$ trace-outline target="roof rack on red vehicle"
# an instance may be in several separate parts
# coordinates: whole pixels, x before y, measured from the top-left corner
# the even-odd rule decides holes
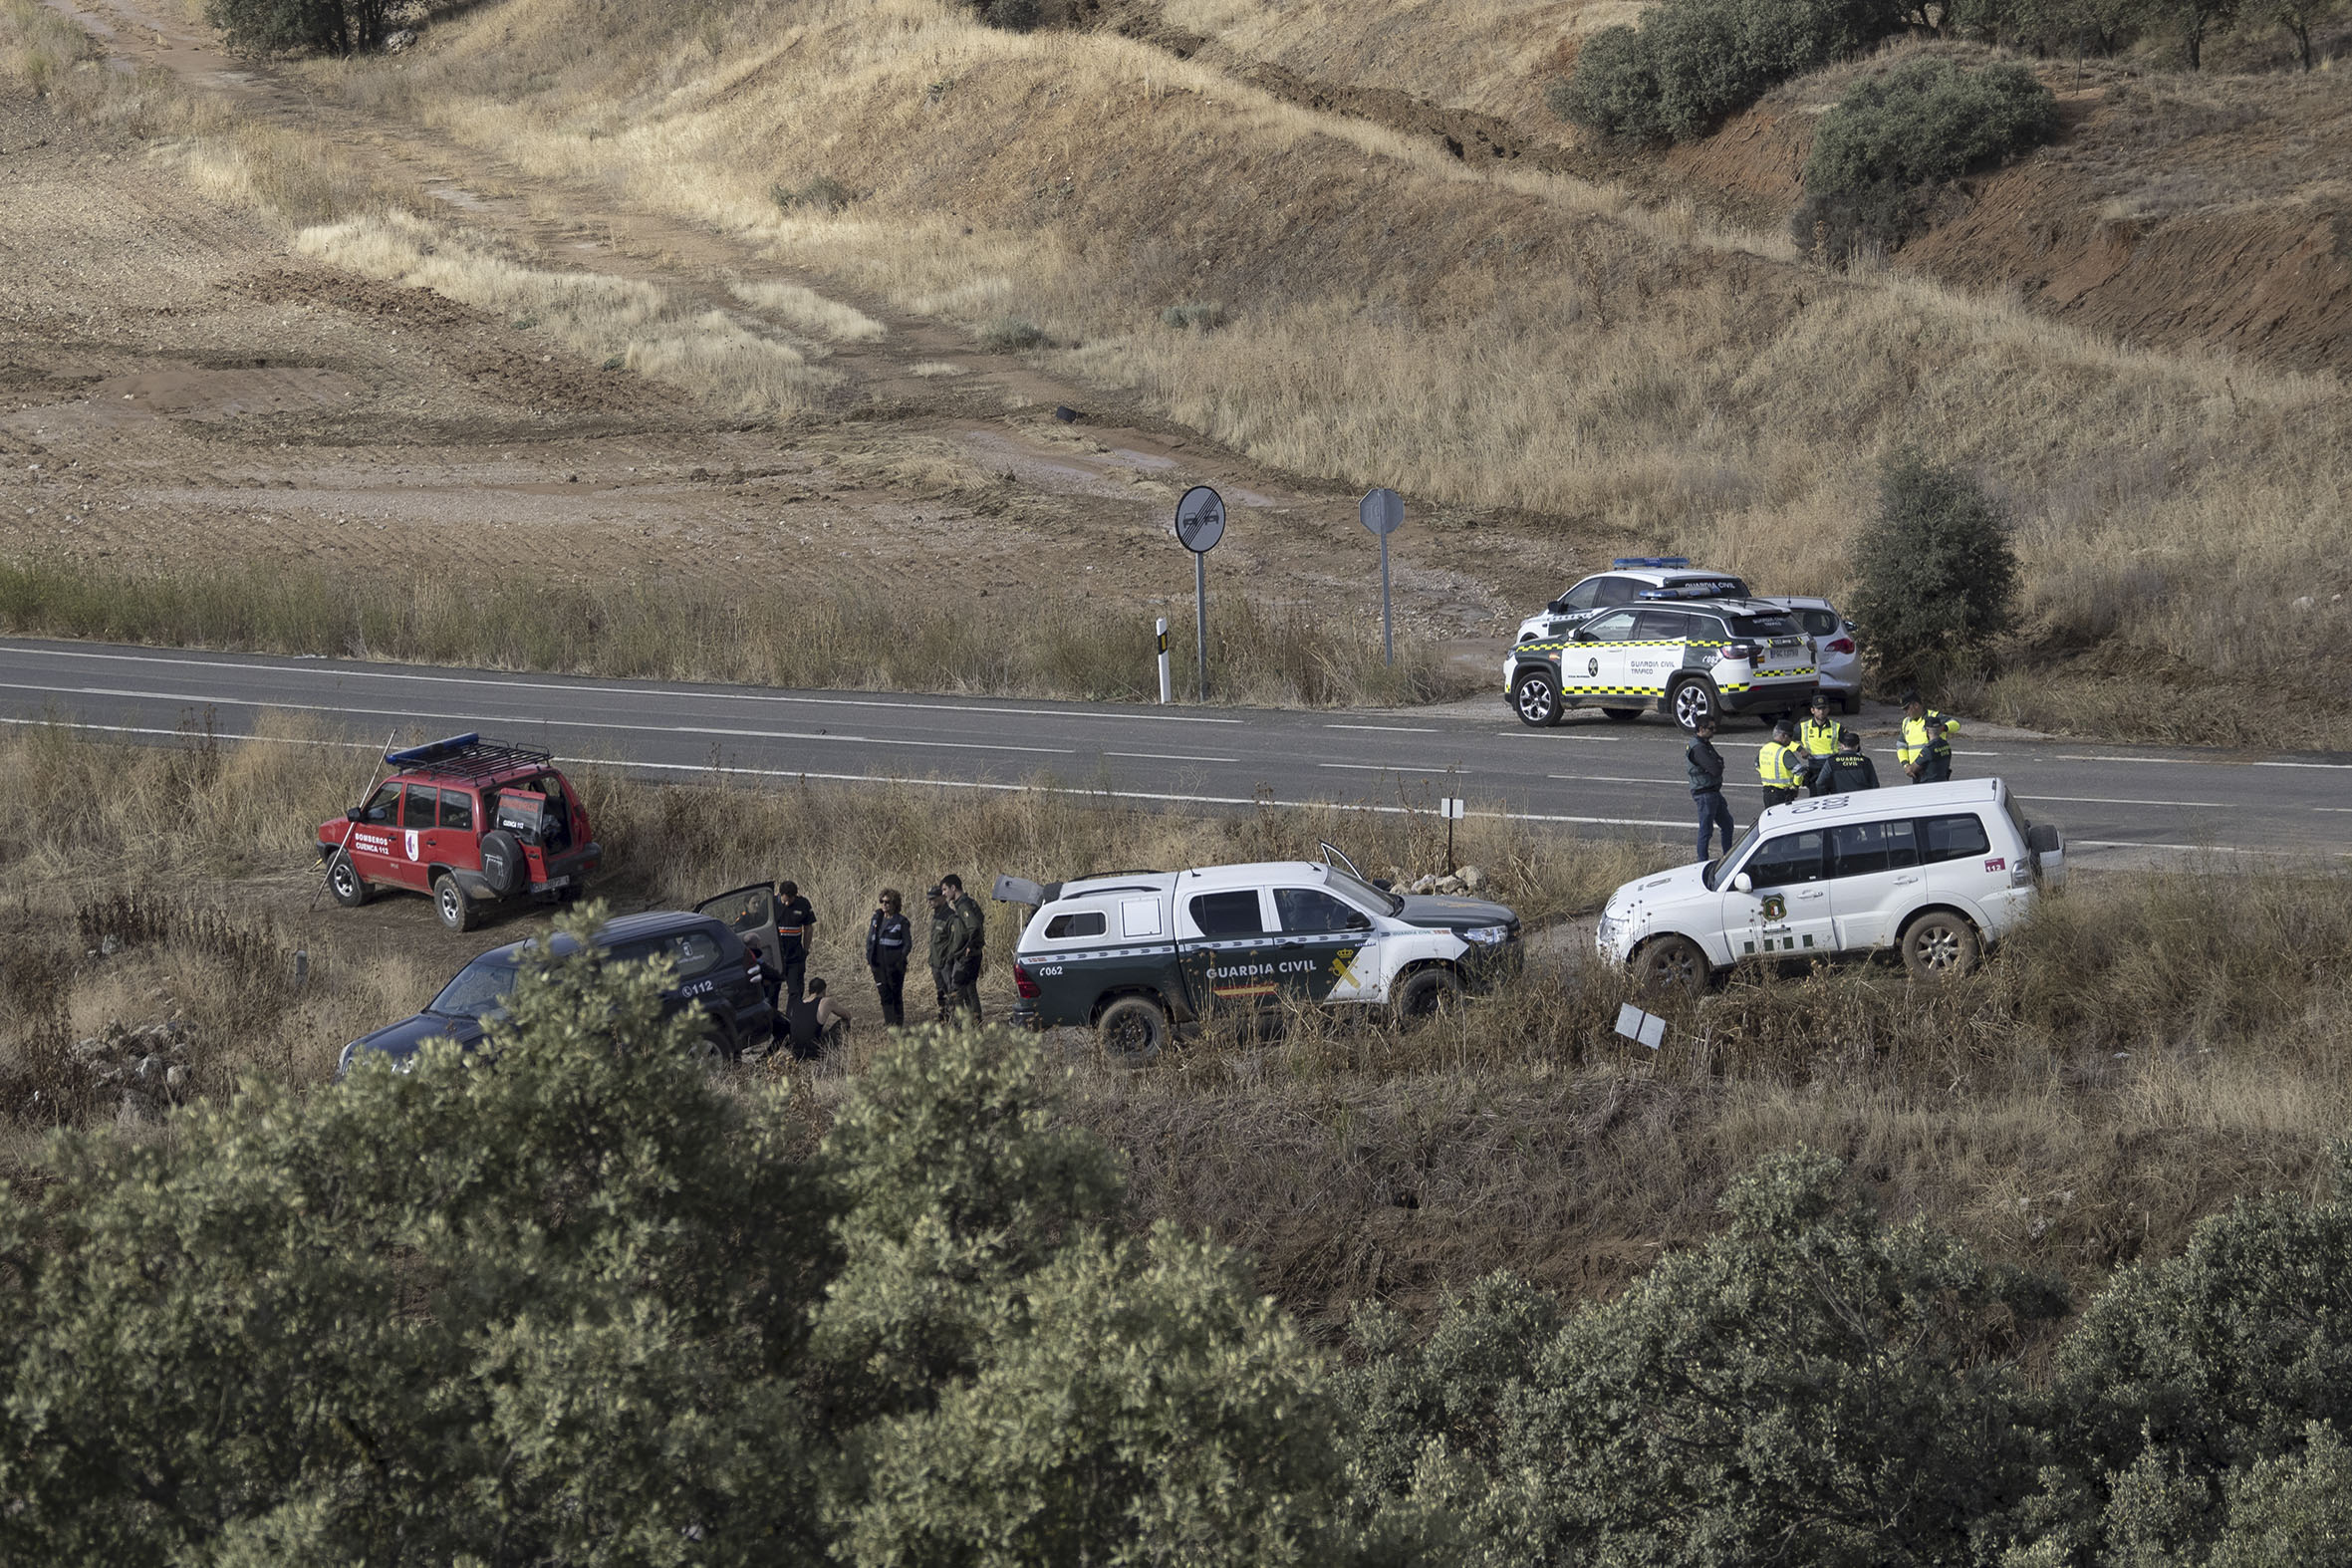
[[[505,771],[544,764],[552,760],[552,751],[482,738],[478,733],[470,732],[385,754],[385,763],[403,771],[476,783]]]

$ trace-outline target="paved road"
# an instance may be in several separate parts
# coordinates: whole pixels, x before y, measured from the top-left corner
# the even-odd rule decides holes
[[[1502,704],[1406,713],[1168,708],[895,694],[792,691],[655,681],[615,680],[0,639],[0,720],[65,723],[141,738],[251,734],[265,710],[311,713],[352,747],[470,730],[547,747],[567,762],[620,764],[654,776],[689,777],[721,767],[746,775],[851,782],[921,779],[961,788],[1013,788],[1040,783],[1190,808],[1331,801],[1393,811],[1406,799],[1459,793],[1477,810],[1501,810],[1572,830],[1684,841],[1691,827],[1678,730],[1655,716],[1627,726],[1579,713],[1549,732],[1523,729]],[[2075,855],[2096,865],[2159,862],[2197,853],[2341,861],[2352,853],[2352,757],[2174,750],[1962,735],[1958,744],[1960,773],[2005,777],[2034,818],[2060,824]],[[1717,738],[1736,780],[1748,774],[1762,731],[1742,720]],[[1735,815],[1750,820],[1758,797],[1749,786],[1731,792]],[[1896,778],[1890,740],[1872,740],[1883,777]]]

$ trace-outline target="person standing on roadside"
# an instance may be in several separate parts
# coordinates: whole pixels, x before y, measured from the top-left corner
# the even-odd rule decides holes
[[[901,912],[901,896],[897,889],[882,889],[866,939],[866,957],[877,988],[885,1027],[904,1027],[904,987],[912,950],[912,924]]]
[[[1775,724],[1771,738],[1758,750],[1758,770],[1764,806],[1768,808],[1795,800],[1799,793],[1801,751],[1795,742],[1793,726],[1785,719]]]
[[[1829,696],[1817,690],[1809,704],[1809,716],[1798,724],[1796,737],[1802,756],[1803,774],[1809,793],[1816,795],[1828,793],[1824,786],[1826,764],[1837,753],[1841,726],[1829,717]]]
[[[778,901],[777,924],[781,979],[778,993],[787,1002],[798,1001],[804,993],[807,961],[815,920],[813,909],[793,881],[782,881],[777,885]]]
[[[1880,784],[1873,761],[1861,751],[1862,737],[1857,731],[1841,728],[1838,752],[1822,762],[1815,772],[1815,793],[1823,795],[1833,795],[1879,788]]]
[[[1949,737],[1960,732],[1960,723],[1928,707],[1917,689],[1905,691],[1902,700],[1905,714],[1898,751],[1898,760],[1913,783],[1947,782],[1952,776],[1952,750]]]
[[[954,994],[952,976],[956,957],[961,947],[961,924],[942,884],[934,883],[925,891],[930,913],[928,940],[928,961],[936,993],[938,1022],[948,1022]]]
[[[984,958],[984,911],[964,890],[959,875],[947,874],[940,879],[941,887],[949,891],[953,909],[963,937],[956,953],[953,976],[953,1002],[956,1007],[967,1010],[973,1023],[981,1022],[982,1014],[977,985]]]
[[[1698,815],[1698,859],[1704,863],[1709,857],[1709,843],[1718,826],[1725,854],[1733,847],[1736,829],[1722,792],[1724,761],[1711,742],[1716,726],[1711,716],[1702,718],[1695,725],[1686,753],[1689,786]]]

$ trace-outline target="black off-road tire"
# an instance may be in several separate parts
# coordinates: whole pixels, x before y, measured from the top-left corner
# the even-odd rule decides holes
[[[706,1070],[713,1070],[739,1060],[740,1052],[732,1027],[715,1018],[710,1018],[687,1046],[690,1059]]]
[[[1952,911],[1934,910],[1919,916],[1904,928],[1900,944],[1906,969],[1914,980],[1940,983],[1972,972],[1980,957],[1980,942],[1972,923],[1965,917]]]
[[[432,894],[436,915],[444,927],[456,933],[474,929],[479,917],[478,908],[458,884],[452,874],[443,872],[432,881]]]
[[[1432,967],[1415,971],[1405,977],[1391,1001],[1395,1021],[1401,1029],[1410,1030],[1457,1011],[1462,1004],[1463,988],[1457,976],[1450,969]]]
[[[374,890],[358,873],[347,850],[338,849],[333,853],[328,872],[329,889],[336,903],[343,908],[358,908],[370,902]]]
[[[1639,719],[1645,710],[1638,707],[1604,707],[1602,710],[1608,719],[1622,723],[1631,722]]]
[[[1529,727],[1554,727],[1561,721],[1565,708],[1556,676],[1548,668],[1526,670],[1515,678],[1512,690],[1513,706],[1521,722]]]
[[[1096,1022],[1105,1060],[1116,1066],[1143,1067],[1157,1060],[1173,1039],[1172,1027],[1166,1011],[1154,998],[1138,995],[1118,997],[1103,1009]]]
[[[519,839],[509,830],[498,828],[482,835],[480,842],[481,875],[493,895],[498,898],[508,898],[520,892],[529,879],[528,863]]]
[[[1668,711],[1682,729],[1694,732],[1702,716],[1714,718],[1719,725],[1721,718],[1720,702],[1711,686],[1704,679],[1689,678],[1677,682],[1669,689]]]
[[[1671,935],[1648,942],[1634,956],[1632,968],[1639,987],[1650,992],[1679,991],[1695,995],[1703,992],[1711,978],[1712,967],[1702,949],[1693,939],[1679,935]]]

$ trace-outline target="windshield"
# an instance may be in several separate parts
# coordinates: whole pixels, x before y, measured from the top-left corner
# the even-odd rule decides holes
[[[1738,863],[1755,842],[1760,828],[1760,824],[1751,827],[1747,832],[1722,859],[1708,863],[1702,873],[1702,883],[1710,891],[1718,890],[1721,868]]]
[[[491,953],[469,964],[427,1005],[426,1012],[453,1017],[480,1018],[500,1012],[515,986],[519,967],[514,957],[504,953]]]
[[[1402,898],[1379,890],[1335,868],[1329,868],[1329,886],[1336,892],[1367,910],[1395,915],[1402,912],[1404,905]]]

